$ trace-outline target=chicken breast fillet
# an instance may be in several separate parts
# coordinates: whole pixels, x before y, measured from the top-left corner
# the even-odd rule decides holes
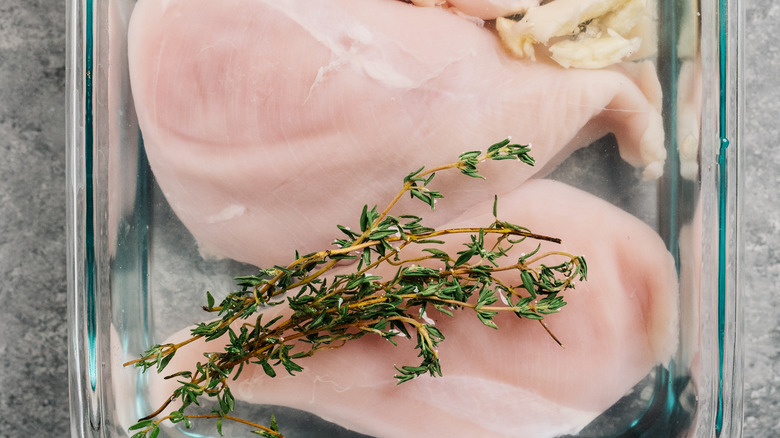
[[[561,183],[545,180],[532,180],[499,200],[501,216],[506,220],[526,225],[538,233],[554,233],[562,238],[563,244],[543,243],[543,251],[556,250],[585,255],[589,265],[588,279],[563,295],[568,303],[559,313],[545,317],[546,324],[566,348],[559,346],[536,321],[516,318],[512,313],[496,316],[497,331],[484,326],[472,312],[458,311],[453,318],[431,310],[427,313],[447,339],[438,348],[444,377],[423,376],[396,386],[393,366],[419,364],[412,340],[397,338],[397,348],[378,336],[368,335],[337,350],[324,350],[297,362],[305,369],[293,377],[282,371],[270,379],[259,366],[246,367],[237,381],[230,384],[235,398],[255,403],[283,405],[305,410],[358,432],[382,438],[403,437],[550,437],[577,432],[619,399],[658,364],[668,362],[677,344],[677,277],[673,259],[656,233],[641,221],[602,200]],[[218,351],[224,343],[197,341],[179,351],[165,372],[191,369],[205,351]],[[451,227],[492,221],[492,206],[488,203],[472,207],[446,226]],[[159,404],[174,390],[175,382],[154,377],[149,383]],[[547,205],[552,199],[568,207],[559,213],[533,206]],[[531,243],[511,249],[510,260],[536,246]],[[279,313],[290,313],[283,305],[268,309],[264,322]],[[187,330],[167,341],[174,342],[188,338]],[[447,251],[456,252],[460,245],[448,242]]]
[[[511,59],[491,31],[439,8],[422,8],[394,0],[186,0],[140,0],[135,7],[128,35],[131,85],[148,156],[157,181],[174,210],[199,242],[204,253],[264,266],[288,259],[296,249],[304,253],[329,246],[335,225],[355,226],[363,203],[387,203],[399,188],[402,177],[422,164],[432,166],[453,161],[463,151],[486,147],[506,137],[533,145],[536,168],[490,163],[484,165],[485,185],[462,184],[459,176],[441,175],[440,189],[453,199],[429,218],[433,227],[494,194],[509,193],[533,175],[543,175],[575,150],[610,132],[617,136],[622,157],[652,177],[659,175],[665,158],[658,83],[650,63],[594,71],[568,70],[546,63]]]

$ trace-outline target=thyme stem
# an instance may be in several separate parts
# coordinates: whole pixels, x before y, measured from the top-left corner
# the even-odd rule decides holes
[[[436,377],[442,374],[437,349],[444,336],[426,315],[426,309],[433,309],[451,318],[457,309],[473,313],[487,327],[498,328],[492,318],[502,312],[511,312],[519,317],[538,320],[553,339],[562,346],[543,321],[544,316],[555,313],[566,304],[559,293],[574,287],[575,279],[586,280],[587,268],[584,258],[561,251],[540,252],[541,244],[532,252],[508,263],[503,262],[513,246],[527,240],[560,244],[560,238],[538,234],[498,219],[488,226],[435,229],[422,225],[421,218],[412,215],[394,216],[389,215],[403,195],[408,194],[433,208],[435,201],[443,196],[428,186],[438,172],[456,169],[468,177],[481,178],[476,166],[487,160],[517,160],[533,165],[528,148],[505,140],[493,145],[484,153],[476,151],[461,154],[456,162],[428,169],[421,168],[405,177],[401,189],[381,212],[365,206],[360,218],[360,232],[338,226],[345,238],[336,240],[337,247],[302,256],[287,265],[262,269],[255,275],[235,278],[241,290],[227,295],[218,306],[209,292],[204,310],[220,313],[220,319],[196,325],[191,331],[191,337],[179,343],[153,346],[139,358],[125,363],[147,370],[154,367],[159,373],[164,370],[178,350],[198,340],[230,339],[223,352],[203,353],[207,360],[165,378],[182,377],[181,384],[160,407],[130,428],[139,431],[132,438],[154,438],[162,421],[178,422],[198,418],[215,418],[221,435],[221,421],[227,419],[256,428],[255,433],[269,438],[282,438],[274,418],[265,426],[230,415],[235,403],[228,381],[237,378],[245,366],[258,365],[272,379],[280,366],[292,375],[304,369],[296,361],[324,349],[336,349],[365,335],[380,336],[395,344],[393,336],[416,334],[421,365],[397,367],[396,380],[401,383],[426,373]],[[215,399],[218,405],[211,414],[185,414],[185,410],[204,396]],[[468,236],[462,251],[451,255],[439,246],[454,236]],[[359,259],[354,271],[326,277],[342,259]],[[264,322],[264,309],[284,304],[288,311]],[[394,268],[395,275],[386,280],[375,274],[382,264]],[[425,255],[402,258],[403,252],[411,245],[418,246]],[[177,399],[181,402],[179,409],[156,420]],[[521,279],[516,283],[500,276],[508,272],[516,272],[511,277]],[[552,257],[562,261],[549,267],[542,262]],[[505,305],[494,305],[500,298]],[[486,238],[495,242],[486,246]]]

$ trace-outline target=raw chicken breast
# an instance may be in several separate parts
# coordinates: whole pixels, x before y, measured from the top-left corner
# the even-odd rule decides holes
[[[434,227],[479,201],[513,190],[529,177],[547,172],[575,150],[612,131],[617,136],[622,157],[652,177],[659,176],[665,157],[658,82],[650,64],[593,71],[567,70],[548,63],[516,60],[506,54],[495,34],[441,8],[422,8],[395,0],[186,0],[139,0],[134,11],[128,36],[131,84],[147,152],[156,179],[179,218],[196,237],[204,253],[264,266],[288,260],[296,249],[304,253],[329,247],[336,223],[353,227],[364,202],[384,205],[400,187],[402,177],[422,164],[431,166],[451,162],[463,151],[483,148],[510,135],[516,143],[532,143],[536,168],[490,162],[484,166],[485,183],[464,183],[459,175],[442,175],[438,188],[458,202],[443,203],[428,222]]]
[[[499,214],[503,219],[529,227],[536,232],[557,235],[563,239],[563,245],[545,243],[543,248],[586,255],[589,266],[589,279],[564,295],[568,303],[560,312],[545,319],[553,333],[564,343],[565,349],[556,344],[536,321],[522,320],[508,314],[497,316],[498,331],[483,326],[472,313],[457,313],[454,319],[431,311],[427,312],[447,339],[438,347],[444,377],[423,376],[396,386],[394,366],[418,364],[411,340],[398,339],[399,347],[373,335],[348,343],[339,350],[324,350],[298,362],[305,370],[293,377],[280,370],[276,378],[268,378],[259,366],[246,368],[231,389],[236,398],[256,403],[280,404],[306,410],[361,433],[382,437],[549,437],[576,432],[619,399],[657,364],[669,360],[677,339],[677,283],[674,262],[657,234],[641,221],[602,200],[558,182],[534,179],[499,199]],[[179,351],[165,372],[170,373],[193,366],[207,346],[199,340]],[[474,206],[447,226],[492,222],[490,203]],[[172,383],[153,376],[154,399],[161,403],[173,389]],[[511,259],[529,249],[517,246]],[[170,341],[179,341],[189,336],[184,331]],[[222,342],[214,342],[209,351],[220,350]],[[269,314],[286,311],[279,306],[268,310]],[[560,210],[531,206],[566,206]]]

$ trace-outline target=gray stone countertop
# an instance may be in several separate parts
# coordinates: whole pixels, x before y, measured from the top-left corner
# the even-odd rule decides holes
[[[0,437],[63,437],[69,434],[67,363],[65,197],[65,2],[61,0],[1,0],[0,5]],[[780,1],[754,0],[745,2],[744,55],[745,110],[742,142],[744,162],[744,210],[742,215],[744,256],[742,283],[744,319],[744,437],[780,437],[780,289],[780,203],[778,199],[780,160],[780,45],[774,40],[780,33]]]

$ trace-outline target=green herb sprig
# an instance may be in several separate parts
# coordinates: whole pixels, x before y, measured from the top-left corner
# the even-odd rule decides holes
[[[205,360],[194,364],[193,369],[177,372],[165,378],[177,378],[180,385],[160,408],[132,426],[133,438],[157,437],[162,422],[183,423],[189,428],[192,418],[214,418],[220,436],[224,419],[247,424],[258,436],[283,438],[273,416],[266,426],[232,416],[236,404],[228,383],[238,378],[246,365],[259,365],[270,379],[282,370],[292,375],[304,370],[299,361],[321,350],[337,348],[366,335],[379,336],[394,344],[397,336],[415,339],[420,364],[397,366],[395,378],[399,384],[424,374],[443,375],[436,348],[446,337],[426,316],[432,310],[453,318],[458,310],[471,311],[484,325],[498,330],[494,317],[500,312],[512,312],[519,317],[538,320],[545,327],[543,316],[557,312],[566,304],[560,293],[587,279],[586,259],[559,251],[541,252],[541,245],[517,259],[506,261],[510,248],[528,239],[561,243],[558,238],[534,234],[529,229],[498,219],[496,196],[493,205],[493,222],[484,227],[437,229],[424,226],[421,217],[413,215],[390,216],[391,209],[406,194],[432,207],[443,195],[429,186],[438,172],[454,169],[469,177],[482,178],[476,167],[485,160],[517,160],[533,166],[528,147],[505,140],[490,146],[486,152],[473,151],[461,154],[456,162],[427,170],[422,167],[404,177],[402,188],[384,210],[364,206],[359,221],[359,232],[337,225],[343,236],[335,241],[335,248],[300,256],[288,265],[260,269],[256,275],[235,277],[240,290],[227,295],[218,305],[213,295],[207,291],[204,311],[218,313],[219,319],[198,324],[191,331],[192,337],[177,344],[154,345],[138,359],[124,364],[162,372],[179,349],[197,340],[229,339],[223,351],[204,354]],[[203,396],[217,400],[211,414],[184,413],[192,404],[198,405]],[[453,255],[440,248],[449,237],[469,236],[461,251]],[[286,304],[291,313],[264,321],[263,309]],[[353,272],[326,277],[340,261],[355,260]],[[520,283],[510,285],[497,274],[510,271],[519,273]],[[391,266],[394,276],[386,278],[376,275],[377,267]],[[181,407],[167,415],[157,418],[173,402],[180,399]],[[404,249],[413,246],[421,250],[413,257],[404,258]],[[552,265],[542,263],[553,258],[559,262]]]

